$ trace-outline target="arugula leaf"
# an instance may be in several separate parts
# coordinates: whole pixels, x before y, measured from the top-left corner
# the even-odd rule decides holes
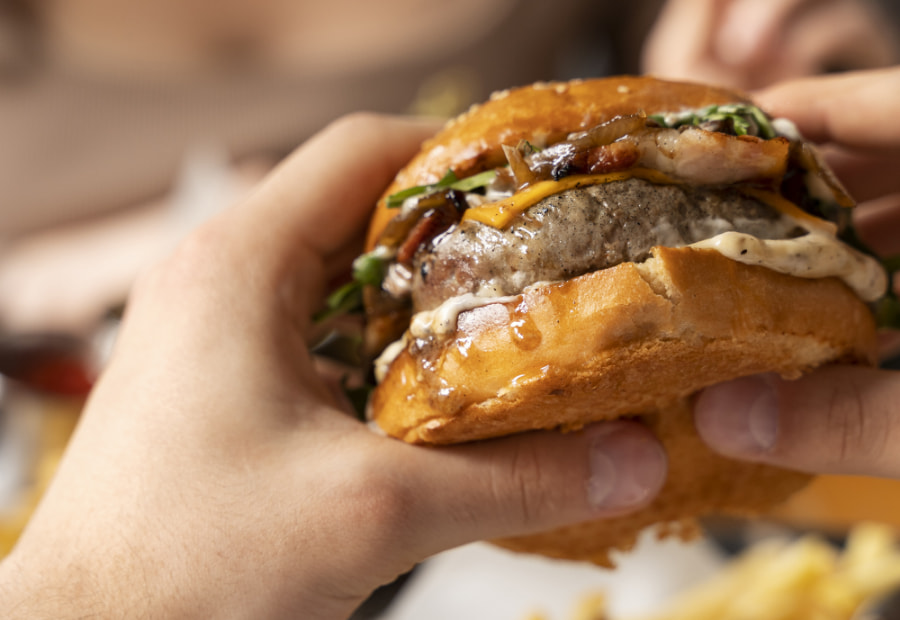
[[[411,187],[397,192],[388,196],[386,202],[387,208],[396,208],[402,205],[405,200],[414,196],[431,194],[442,189],[453,189],[463,191],[471,191],[487,185],[496,177],[496,171],[490,170],[461,179],[452,171],[452,170],[448,170],[446,174],[436,183]]]
[[[749,105],[745,105],[744,107],[750,114],[756,122],[760,132],[760,137],[767,139],[775,138],[777,134],[769,118],[762,110],[755,106]]]
[[[334,317],[350,313],[354,311],[362,306],[362,285],[354,281],[345,284],[330,294],[326,300],[326,308],[315,314],[313,318],[315,322],[321,322]]]
[[[358,311],[363,307],[363,288],[367,285],[380,286],[387,270],[387,260],[375,254],[375,251],[362,255],[355,259],[353,265],[353,279],[330,294],[326,300],[326,308],[314,315],[314,321],[319,322],[338,316]]]
[[[356,258],[353,263],[353,280],[359,283],[376,286],[380,285],[386,273],[387,262],[383,257],[379,256],[374,252],[370,252]]]
[[[875,303],[875,313],[876,323],[880,328],[893,329],[900,329],[900,300],[891,289],[886,295]]]
[[[888,275],[889,288],[885,296],[876,302],[875,307],[876,322],[879,327],[889,329],[900,330],[900,300],[893,286],[896,274],[900,271],[900,256],[894,256],[886,258],[880,260]]]
[[[664,115],[657,114],[649,117],[663,128],[676,128],[689,125],[698,126],[703,123],[721,121],[728,122],[733,130],[734,134],[739,136],[748,135],[757,135],[765,139],[771,139],[777,135],[769,119],[762,110],[752,104],[726,104],[724,105],[714,105],[676,118],[668,123]]]

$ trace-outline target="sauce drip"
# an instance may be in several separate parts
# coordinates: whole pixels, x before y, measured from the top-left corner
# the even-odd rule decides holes
[[[521,303],[510,315],[509,331],[512,342],[520,349],[524,351],[530,351],[538,347],[542,340],[542,335],[540,331],[537,327],[534,320],[527,312],[527,308]]]

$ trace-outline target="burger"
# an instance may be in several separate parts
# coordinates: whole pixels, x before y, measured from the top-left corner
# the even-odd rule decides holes
[[[758,514],[789,496],[809,481],[806,474],[725,459],[706,448],[693,427],[689,399],[704,387],[745,375],[770,372],[791,378],[829,362],[874,363],[875,327],[870,304],[883,295],[888,281],[879,262],[841,240],[853,202],[814,149],[787,120],[770,118],[741,93],[714,87],[642,77],[617,78],[538,84],[498,93],[445,125],[397,175],[377,205],[368,235],[366,253],[354,262],[354,278],[366,309],[365,348],[373,360],[376,386],[367,405],[370,422],[388,435],[416,444],[454,444],[543,429],[572,431],[598,421],[628,418],[642,421],[660,437],[669,457],[669,477],[656,501],[634,514],[496,542],[511,549],[609,564],[609,551],[630,549],[644,528],[686,537],[695,533],[699,516]]]

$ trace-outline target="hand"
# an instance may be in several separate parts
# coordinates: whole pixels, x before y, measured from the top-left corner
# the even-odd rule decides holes
[[[470,541],[531,532],[628,511],[651,500],[665,476],[665,458],[660,446],[644,427],[626,422],[598,425],[573,434],[539,433],[440,449],[411,446],[379,435],[340,409],[340,399],[318,375],[307,349],[311,320],[330,281],[347,270],[360,245],[369,210],[394,173],[435,127],[430,123],[357,116],[336,123],[302,147],[240,205],[215,217],[189,237],[175,254],[143,276],[134,289],[113,358],[95,390],[50,489],[11,556],[0,567],[0,605],[28,617],[122,616],[139,617],[345,617],[373,590],[431,554]]]
[[[813,472],[900,477],[900,373],[866,368],[831,366],[817,371],[796,381],[786,381],[770,375],[744,378],[705,390],[696,401],[695,416],[699,433],[713,448],[725,455]],[[900,68],[821,78],[811,78],[776,86],[758,94],[757,101],[772,114],[793,119],[804,136],[827,145],[830,161],[856,197],[877,202],[857,206],[856,224],[862,238],[882,254],[900,253],[900,179],[896,173],[900,164],[900,129],[895,120],[900,113]]]
[[[900,253],[900,180],[896,172],[900,167],[900,128],[896,120],[900,114],[900,67],[786,82],[759,93],[754,98],[770,114],[792,119],[806,138],[823,145],[823,151],[829,163],[854,197],[862,203],[856,210],[855,225],[868,244],[881,255],[890,256]]]
[[[859,0],[674,0],[668,0],[646,41],[643,54],[643,71],[663,77],[704,81],[746,89],[755,89],[781,80],[842,70],[864,69],[887,66],[900,59],[900,46],[897,33],[873,3]]]

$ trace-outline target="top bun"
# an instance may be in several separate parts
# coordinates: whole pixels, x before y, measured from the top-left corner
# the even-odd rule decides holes
[[[398,209],[387,209],[384,197],[406,188],[437,182],[450,168],[461,178],[506,164],[501,145],[515,145],[522,139],[549,144],[564,139],[568,134],[588,129],[619,116],[643,112],[649,115],[730,103],[749,103],[748,95],[737,91],[692,83],[662,80],[650,77],[625,77],[545,83],[497,92],[486,103],[473,105],[467,112],[449,121],[441,131],[423,144],[422,149],[395,178],[382,197],[373,216],[367,238],[366,250],[372,250],[385,226],[398,213]]]

